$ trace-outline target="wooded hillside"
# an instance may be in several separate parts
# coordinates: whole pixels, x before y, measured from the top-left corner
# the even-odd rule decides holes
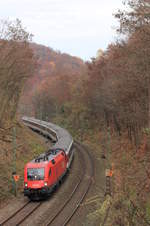
[[[33,102],[35,102],[33,97],[41,91],[39,90],[43,90],[46,95],[47,91],[45,85],[49,90],[52,89],[63,89],[63,88],[59,86],[63,86],[62,82],[64,78],[69,83],[69,79],[73,78],[76,80],[78,76],[84,73],[85,69],[86,68],[84,63],[80,58],[71,56],[68,54],[53,50],[52,48],[33,43],[29,45],[33,49],[34,56],[37,60],[37,69],[31,79],[31,77],[30,77],[25,85],[24,89],[20,103],[20,111],[25,114],[34,114]],[[53,81],[56,81],[57,79],[60,83],[57,88],[54,86]],[[57,90],[55,91],[61,93],[59,92],[61,91]],[[28,105],[28,109],[27,110],[26,105]]]
[[[35,94],[34,109],[36,117],[46,119],[52,119],[57,123],[67,127],[76,136],[81,140],[93,142],[95,148],[101,150],[100,153],[106,160],[108,166],[113,168],[114,175],[113,180],[114,187],[113,190],[113,199],[111,209],[110,217],[108,225],[121,226],[131,225],[142,226],[150,225],[150,202],[149,198],[150,192],[150,160],[149,155],[150,145],[149,141],[150,137],[150,4],[149,0],[135,0],[131,1],[125,1],[130,9],[129,11],[118,11],[115,16],[120,21],[120,26],[117,30],[123,39],[118,38],[118,41],[109,45],[106,51],[100,54],[97,58],[93,58],[91,62],[85,63],[88,69],[79,74],[79,76],[63,77],[56,76],[49,85],[47,81],[42,88]]]

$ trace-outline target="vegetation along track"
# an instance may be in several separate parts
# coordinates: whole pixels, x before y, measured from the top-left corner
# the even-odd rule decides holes
[[[27,219],[36,209],[40,207],[41,203],[42,202],[33,202],[29,201],[26,203],[19,209],[13,214],[6,219],[2,222],[0,224],[2,226],[19,225]]]
[[[74,143],[76,144],[74,144],[77,150],[79,151],[80,157],[82,160],[82,167],[80,177],[74,188],[70,194],[68,198],[56,212],[49,219],[45,225],[48,226],[59,226],[57,225],[63,226],[67,225],[70,221],[73,216],[76,212],[88,192],[89,189],[91,185],[94,172],[93,160],[88,151],[84,146],[77,142]]]

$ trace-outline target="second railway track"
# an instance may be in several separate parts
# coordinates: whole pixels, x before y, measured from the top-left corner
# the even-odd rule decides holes
[[[76,184],[74,188],[70,194],[68,198],[62,205],[55,213],[53,216],[51,216],[45,225],[46,226],[64,226],[68,224],[73,216],[76,212],[80,206],[80,205],[88,192],[89,189],[91,185],[94,174],[93,165],[93,161],[88,151],[89,150],[86,150],[84,146],[77,142],[75,142],[76,149],[79,151],[80,157],[82,160],[82,166],[80,178]]]

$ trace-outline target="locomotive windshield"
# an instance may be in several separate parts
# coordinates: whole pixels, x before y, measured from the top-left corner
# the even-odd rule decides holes
[[[27,179],[31,181],[36,180],[44,180],[44,168],[28,168],[27,171]]]

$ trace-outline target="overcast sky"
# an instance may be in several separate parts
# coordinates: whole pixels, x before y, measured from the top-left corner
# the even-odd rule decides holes
[[[92,57],[96,55],[97,50],[101,48],[101,49],[105,50],[107,48],[108,44],[115,40],[116,35],[115,28],[118,24],[114,18],[112,14],[116,12],[118,9],[123,8],[122,0],[0,0],[0,19],[5,19],[9,18],[11,20],[17,18],[21,19],[22,23],[28,30],[34,34],[34,41],[38,43],[42,44],[69,54],[80,57],[85,60],[88,60]]]

